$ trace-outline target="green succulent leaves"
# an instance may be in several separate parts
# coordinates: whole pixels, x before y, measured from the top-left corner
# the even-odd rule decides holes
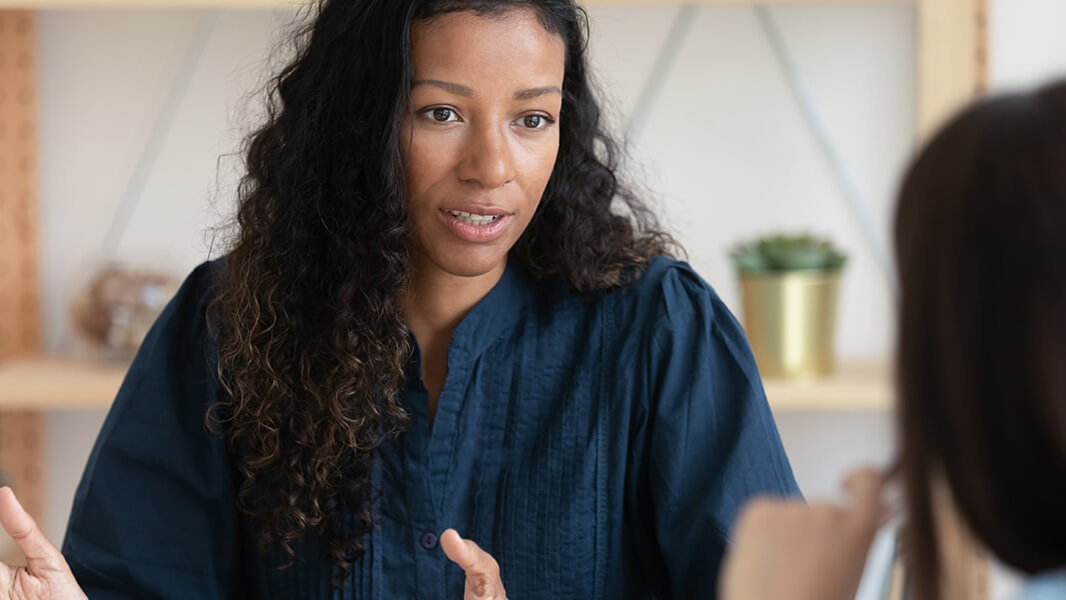
[[[755,274],[791,271],[839,271],[846,262],[846,256],[833,246],[829,240],[806,234],[795,235],[783,234],[776,234],[738,245],[729,253],[739,273]]]

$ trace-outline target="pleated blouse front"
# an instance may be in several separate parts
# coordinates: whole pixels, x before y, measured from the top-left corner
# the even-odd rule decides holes
[[[451,526],[497,558],[509,596],[516,600],[714,598],[719,566],[738,507],[755,493],[793,495],[797,490],[742,330],[709,286],[683,263],[657,258],[634,285],[596,296],[576,295],[559,282],[535,282],[518,265],[509,265],[499,284],[460,322],[449,349],[447,374],[431,429],[417,348],[409,361],[403,402],[411,417],[406,433],[383,446],[373,480],[381,493],[375,509],[379,525],[341,591],[329,588],[330,564],[312,534],[298,544],[294,565],[279,551],[260,553],[254,543],[258,528],[233,505],[238,479],[224,441],[204,428],[204,411],[219,393],[204,315],[219,260],[195,269],[156,323],[133,364],[98,439],[77,492],[63,551],[90,598],[461,599],[464,574],[443,555],[436,536]]]

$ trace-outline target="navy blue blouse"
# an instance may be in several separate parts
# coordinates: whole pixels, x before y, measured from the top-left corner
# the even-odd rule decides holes
[[[718,569],[738,507],[755,493],[790,495],[798,493],[743,332],[711,288],[683,263],[657,258],[634,285],[593,297],[576,295],[559,282],[534,282],[520,267],[509,265],[500,281],[457,327],[449,350],[447,375],[431,431],[417,354],[410,360],[404,401],[412,419],[404,436],[383,446],[374,479],[382,494],[376,506],[379,525],[342,591],[329,588],[330,564],[312,534],[298,544],[295,565],[278,551],[258,552],[255,525],[235,507],[236,473],[225,441],[205,428],[204,411],[219,392],[204,314],[218,261],[201,265],[191,274],[153,327],[130,369],[96,443],[76,495],[63,551],[90,598],[249,598],[461,599],[464,576],[441,552],[436,535],[452,526],[497,558],[508,594],[514,600],[715,598]]]

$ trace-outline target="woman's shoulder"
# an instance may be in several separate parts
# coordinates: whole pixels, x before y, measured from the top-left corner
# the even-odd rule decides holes
[[[217,293],[217,288],[224,272],[225,256],[203,261],[196,266],[187,274],[176,292],[162,313],[161,318],[167,316],[186,323],[191,320],[205,320],[207,308]]]
[[[224,257],[202,262],[188,272],[181,284],[158,316],[146,335],[133,366],[139,367],[145,364],[155,364],[162,357],[175,354],[189,356],[194,351],[211,357],[213,348],[208,317],[208,311],[215,294],[224,263]]]
[[[213,299],[224,272],[226,256],[224,255],[216,258],[205,260],[193,268],[186,276],[178,293],[195,299],[199,303],[206,303]]]
[[[634,319],[650,321],[654,323],[688,321],[693,317],[722,318],[731,316],[712,286],[703,279],[687,262],[660,256],[650,261],[632,284],[617,292],[622,304]]]
[[[719,360],[736,364],[748,380],[757,381],[757,372],[747,338],[741,325],[710,284],[706,281],[686,262],[664,257],[657,257],[649,263],[636,281],[626,288],[617,292],[620,299],[614,311],[615,329],[626,331],[621,341],[623,349],[653,354],[685,348],[690,360]]]

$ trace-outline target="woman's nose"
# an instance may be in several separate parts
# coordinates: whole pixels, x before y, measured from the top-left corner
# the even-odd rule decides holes
[[[486,189],[494,189],[500,187],[513,180],[515,176],[514,156],[507,137],[507,132],[496,125],[483,126],[473,130],[464,150],[464,156],[459,166],[458,174],[461,180],[476,183]]]

